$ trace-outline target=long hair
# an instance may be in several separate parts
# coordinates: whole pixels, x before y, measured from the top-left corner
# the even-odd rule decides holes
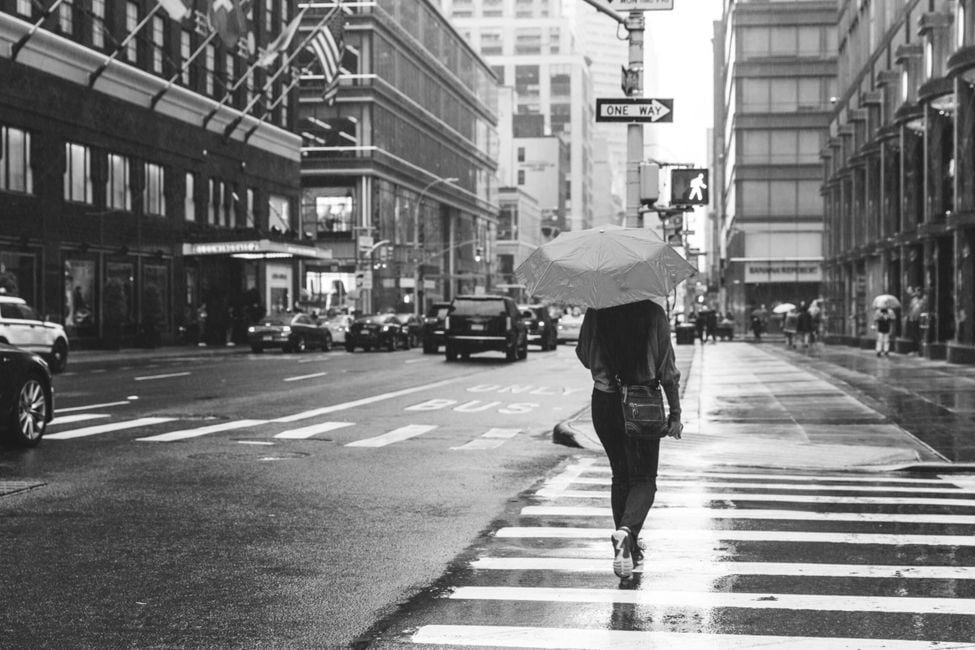
[[[624,384],[633,383],[637,375],[655,374],[650,371],[648,360],[649,333],[659,319],[666,321],[666,316],[661,306],[649,300],[596,310],[596,337],[605,354],[605,358],[611,372],[618,376]]]

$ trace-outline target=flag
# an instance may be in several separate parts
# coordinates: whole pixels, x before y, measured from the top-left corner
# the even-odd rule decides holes
[[[216,31],[226,48],[231,49],[235,47],[238,41],[248,33],[247,16],[240,0],[212,0],[208,15],[211,28]]]
[[[191,12],[191,7],[187,5],[184,0],[158,0],[159,3],[171,18],[174,20],[180,21],[187,17]]]
[[[341,61],[344,50],[344,38],[345,14],[339,6],[310,42],[310,47],[321,65],[325,83],[325,89],[323,97],[328,104],[332,103],[337,92]]]
[[[302,9],[272,42],[267,46],[266,50],[262,53],[257,62],[261,66],[266,68],[274,64],[279,54],[286,51],[297,32],[304,14]]]

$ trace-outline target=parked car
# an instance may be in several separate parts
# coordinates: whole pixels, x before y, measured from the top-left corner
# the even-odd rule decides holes
[[[570,312],[563,315],[558,319],[558,342],[561,343],[578,340],[584,316],[582,310],[575,306]]]
[[[409,344],[409,348],[415,347],[421,344],[423,333],[423,324],[421,319],[412,313],[397,313],[396,316],[399,321],[406,329],[408,336]]]
[[[557,320],[552,318],[549,308],[544,305],[518,305],[527,328],[528,344],[539,345],[542,351],[550,351],[557,349],[558,341]]]
[[[292,314],[285,312],[265,316],[257,323],[248,328],[248,341],[253,352],[260,353],[269,348],[280,348],[286,352],[303,352],[313,347],[326,351],[331,350],[333,343],[331,332],[324,323],[305,313]]]
[[[439,351],[439,347],[444,344],[444,322],[450,306],[450,302],[434,302],[429,307],[423,322],[422,329],[423,352],[426,354],[435,354]]]
[[[333,342],[336,345],[345,343],[347,333],[351,327],[354,319],[351,315],[345,314],[340,314],[329,318],[325,321],[325,325],[331,333]]]
[[[455,361],[459,355],[466,358],[472,353],[487,351],[504,351],[508,362],[527,358],[527,328],[515,302],[510,297],[491,295],[461,295],[452,300],[445,322],[445,351],[447,361]]]
[[[57,373],[63,372],[67,365],[69,349],[68,337],[62,325],[44,319],[21,298],[8,295],[0,294],[0,343],[8,343],[42,356],[48,364],[52,372]]]
[[[18,347],[0,343],[0,428],[7,434],[7,438],[20,446],[33,447],[39,444],[48,424],[53,416],[53,387],[52,376],[47,362],[38,355]]]
[[[358,347],[368,351],[374,348],[383,348],[392,351],[399,347],[409,349],[409,339],[407,330],[394,314],[379,314],[377,315],[367,315],[355,319],[349,331],[346,335],[345,348],[348,352],[352,352]]]

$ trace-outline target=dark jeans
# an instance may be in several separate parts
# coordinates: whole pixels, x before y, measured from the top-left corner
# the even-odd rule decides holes
[[[598,390],[593,390],[591,405],[592,420],[597,434],[607,455],[612,469],[611,506],[616,529],[626,526],[636,539],[654,501],[659,457],[660,439],[633,439],[625,436],[620,397],[619,393],[608,393]]]

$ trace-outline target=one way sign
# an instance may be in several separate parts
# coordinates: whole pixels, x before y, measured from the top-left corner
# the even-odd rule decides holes
[[[632,123],[647,122],[673,122],[673,99],[643,98],[626,98],[618,99],[596,98],[596,122],[628,122]]]

